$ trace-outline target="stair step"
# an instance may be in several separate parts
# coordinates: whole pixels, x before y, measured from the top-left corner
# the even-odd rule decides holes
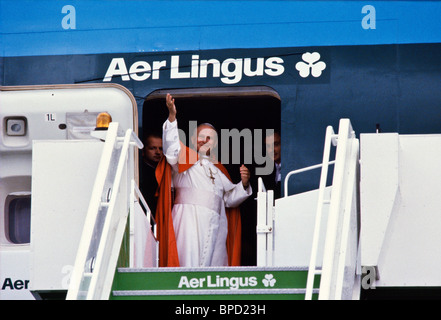
[[[298,299],[303,301],[306,291],[305,289],[254,289],[250,290],[244,289],[237,290],[225,289],[219,289],[217,290],[133,290],[121,291],[117,290],[113,291],[113,300],[138,300],[147,299],[152,300],[156,299],[167,300],[167,299],[180,300],[209,299],[230,300],[268,300],[273,299],[282,300],[286,299],[293,300]],[[318,289],[314,289],[312,294],[317,295],[318,293]]]
[[[119,268],[115,276],[111,299],[233,299],[268,299],[272,297],[278,299],[304,299],[308,271],[306,267],[210,267],[208,268],[145,268],[139,269]],[[316,279],[315,288],[319,287],[319,279]],[[313,293],[318,294],[318,288]]]

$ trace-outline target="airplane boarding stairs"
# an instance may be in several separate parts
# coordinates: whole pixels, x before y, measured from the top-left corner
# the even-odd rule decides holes
[[[258,263],[257,267],[189,268],[117,268],[110,299],[214,299],[251,299],[255,300],[284,299],[299,300],[320,298],[319,289],[333,299],[349,299],[358,294],[357,279],[355,267],[358,247],[357,210],[356,202],[357,197],[358,143],[349,121],[344,119],[340,125],[340,132],[337,136],[330,126],[327,131],[323,164],[312,168],[322,168],[323,178],[317,191],[306,193],[299,196],[287,196],[287,184],[285,188],[285,198],[276,200],[275,206],[272,191],[266,190],[260,178],[258,189],[258,224],[256,228],[258,236]],[[324,288],[321,282],[324,238],[319,238],[325,233],[319,229],[325,225],[320,215],[326,216],[324,206],[334,204],[335,220],[328,228],[332,238],[343,238],[333,239],[335,244],[327,249],[333,253],[336,249],[344,255],[331,254],[328,262],[336,270],[326,270],[325,276],[332,277]],[[331,144],[337,145],[337,140],[340,144],[335,163],[337,171],[334,182],[339,188],[334,187],[335,198],[331,198],[330,187],[326,187],[326,182]],[[319,213],[317,230],[314,235],[315,212]],[[310,259],[312,249],[315,255]],[[348,242],[355,242],[351,247]],[[297,172],[288,175],[287,179]]]
[[[142,144],[132,131],[118,132],[118,123],[112,123],[101,139],[79,141],[34,141],[33,152],[30,291],[38,298],[51,293],[67,293],[67,299],[340,299],[416,297],[441,298],[441,256],[439,252],[441,215],[437,214],[441,209],[441,170],[438,162],[441,157],[441,134],[401,135],[394,133],[360,134],[360,145],[348,119],[341,119],[337,135],[331,127],[327,127],[322,163],[287,173],[284,184],[284,197],[274,200],[272,191],[259,182],[257,200],[257,266],[214,268],[158,268],[158,246],[155,223],[134,179],[135,165],[133,147],[142,148]],[[318,189],[294,195],[288,194],[288,178],[315,169],[322,169]],[[336,146],[335,160],[329,160],[331,146]],[[331,164],[333,168],[331,185],[326,181]],[[45,160],[49,152],[51,156],[50,163]]]
[[[326,136],[323,163],[300,171],[321,168],[322,176],[318,190],[288,197],[286,180],[284,198],[274,200],[272,190],[266,190],[260,179],[258,197],[258,221],[256,229],[258,237],[257,266],[250,267],[196,268],[158,268],[158,243],[156,239],[156,226],[148,208],[134,181],[133,154],[131,147],[142,148],[142,144],[130,129],[124,134],[119,133],[117,123],[111,123],[105,136],[96,176],[88,209],[76,242],[78,250],[75,259],[69,258],[74,266],[70,275],[66,299],[80,300],[111,299],[320,299],[347,299],[358,298],[360,273],[357,268],[358,254],[358,163],[358,142],[348,119],[343,119],[340,123],[339,135],[334,134],[333,128],[328,127]],[[333,186],[326,186],[328,167],[334,164]],[[55,287],[33,286],[33,292],[53,291]],[[328,161],[332,143],[337,146],[335,161]],[[36,278],[32,282],[37,283],[40,265],[34,265]],[[39,246],[36,242],[34,251],[38,254]],[[68,262],[58,263],[62,269]],[[289,173],[287,179],[298,172]],[[55,259],[46,255],[44,259]]]
[[[266,190],[260,178],[258,190],[257,266],[308,266],[305,300],[315,297],[319,299],[359,299],[361,273],[359,261],[359,142],[348,119],[340,119],[338,135],[331,126],[327,126],[322,163],[308,167],[289,172],[284,180],[284,198],[273,200],[273,190]],[[288,178],[315,169],[322,169],[318,189],[294,195],[288,196]],[[328,173],[330,164],[334,166],[331,185],[327,185]],[[330,161],[331,147],[336,147],[335,160]],[[320,288],[314,289],[318,280]]]

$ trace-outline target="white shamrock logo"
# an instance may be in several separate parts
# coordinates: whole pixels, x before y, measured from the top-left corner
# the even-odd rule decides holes
[[[296,64],[296,68],[299,72],[300,76],[304,78],[308,77],[310,74],[314,77],[319,77],[322,73],[322,71],[326,68],[326,64],[322,61],[318,61],[320,60],[320,54],[317,52],[309,53],[311,52],[307,52],[302,55],[302,57],[303,61],[301,61]]]
[[[266,274],[264,279],[262,281],[265,287],[273,287],[275,285],[276,281],[276,279],[274,278],[272,274]]]

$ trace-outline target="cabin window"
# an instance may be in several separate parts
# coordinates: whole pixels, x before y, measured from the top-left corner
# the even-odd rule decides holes
[[[6,234],[9,241],[15,244],[23,244],[30,243],[30,235],[31,203],[31,198],[30,194],[25,196],[18,196],[8,197],[6,200],[6,216],[5,214],[6,221],[5,225],[7,229]]]

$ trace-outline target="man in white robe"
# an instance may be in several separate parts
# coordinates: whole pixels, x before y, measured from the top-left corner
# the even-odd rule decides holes
[[[176,109],[173,98],[168,93],[166,102],[169,112],[169,117],[163,125],[163,149],[165,157],[172,168],[172,180],[175,192],[175,198],[172,213],[173,226],[175,234],[180,266],[192,267],[203,266],[228,266],[227,246],[226,244],[228,229],[225,207],[237,207],[253,193],[249,183],[250,175],[249,171],[244,165],[240,169],[242,181],[234,185],[211,160],[210,151],[217,145],[216,132],[209,124],[200,125],[192,137],[192,141],[199,154],[199,158],[195,164],[181,174],[178,170],[178,161],[181,148],[176,117]]]

